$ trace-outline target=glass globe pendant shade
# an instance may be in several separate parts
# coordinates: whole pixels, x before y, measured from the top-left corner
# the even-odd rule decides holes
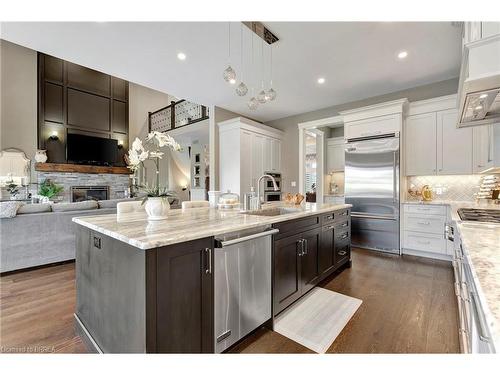
[[[267,92],[267,97],[268,101],[272,101],[276,99],[277,94],[275,90],[272,88],[270,88]]]
[[[234,84],[236,81],[236,73],[232,67],[230,66],[228,66],[224,71],[223,76],[225,81],[229,83]]]
[[[253,97],[248,101],[247,105],[250,110],[256,110],[259,104],[259,103],[255,97]]]
[[[265,91],[263,90],[262,90],[258,93],[257,98],[258,102],[262,104],[266,103],[267,101],[267,96]]]
[[[245,96],[247,94],[248,90],[248,88],[244,82],[241,82],[237,87],[235,90],[238,96]]]

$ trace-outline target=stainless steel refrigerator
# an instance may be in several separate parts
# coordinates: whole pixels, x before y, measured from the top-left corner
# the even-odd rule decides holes
[[[399,208],[400,200],[399,178],[400,154],[400,145],[398,134],[389,136],[358,139],[350,141],[345,145],[345,199],[346,203],[352,204],[352,246],[400,254],[400,212]]]

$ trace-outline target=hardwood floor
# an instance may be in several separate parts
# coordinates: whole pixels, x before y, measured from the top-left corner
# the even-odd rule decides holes
[[[0,278],[0,350],[4,353],[28,352],[32,351],[36,352],[85,353],[86,349],[82,341],[75,331],[73,321],[76,300],[75,285],[75,267],[74,263],[60,265],[7,275]]]
[[[353,268],[345,270],[335,277],[326,280],[319,286],[363,300],[362,305],[329,349],[330,353],[459,353],[457,310],[453,286],[453,273],[450,263],[407,256],[401,258],[357,249],[353,249]],[[84,344],[75,332],[73,322],[75,303],[74,263],[8,275],[0,278],[0,347],[3,352],[34,351],[82,353],[86,352]],[[230,350],[234,353],[312,353],[309,349],[266,328],[262,328]]]

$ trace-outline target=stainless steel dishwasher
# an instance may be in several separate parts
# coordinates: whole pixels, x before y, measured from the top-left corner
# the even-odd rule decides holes
[[[214,269],[214,303],[215,351],[220,353],[271,318],[271,263],[272,235],[280,231],[266,226],[229,234],[216,238],[215,244]]]

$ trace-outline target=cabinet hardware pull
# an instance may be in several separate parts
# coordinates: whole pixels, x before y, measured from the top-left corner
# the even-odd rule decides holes
[[[347,222],[341,225],[343,227],[348,227],[348,223]]]
[[[420,221],[422,222],[418,222],[418,224],[423,225],[430,225],[430,222],[424,222]]]
[[[343,256],[347,254],[346,251],[342,251],[338,252],[339,255]]]
[[[341,239],[344,239],[349,237],[349,234],[348,233],[344,233],[341,237]]]
[[[211,274],[212,272],[212,261],[211,252],[212,252],[211,248],[206,248],[205,251],[206,255],[208,252],[208,269],[205,270],[206,274]]]
[[[471,291],[470,295],[473,299],[472,303],[473,309],[479,324],[479,336],[481,341],[489,343],[491,339],[490,338],[490,337],[487,333],[487,327],[486,329],[487,324],[485,323],[484,319],[478,310],[478,306],[479,300],[478,302],[476,293]]]
[[[327,220],[333,220],[334,219],[334,215],[329,215],[324,218]]]
[[[297,240],[296,245],[297,250],[298,254],[299,257],[303,255],[303,239],[299,239],[301,240]],[[300,249],[299,247],[300,244]]]
[[[301,240],[303,241],[303,255],[307,255],[308,253],[308,240],[306,239]]]
[[[334,225],[331,225],[326,228],[327,229],[329,230],[334,229]]]

